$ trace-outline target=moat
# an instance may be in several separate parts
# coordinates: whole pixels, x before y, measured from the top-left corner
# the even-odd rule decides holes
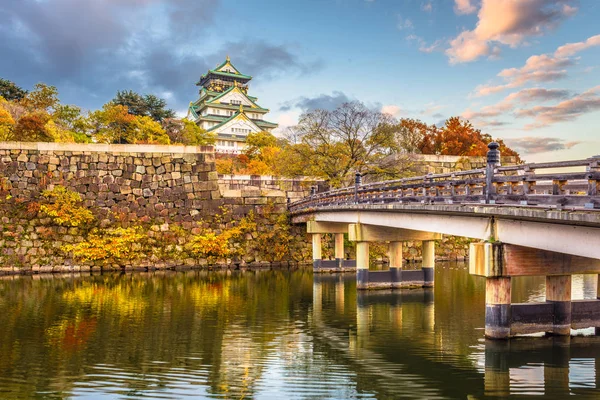
[[[471,276],[463,263],[437,263],[434,289],[357,292],[355,274],[314,276],[310,268],[291,271],[167,272],[75,276],[65,275],[3,276],[0,280],[0,398],[207,398],[256,399],[435,398],[471,398],[541,395],[557,399],[569,394],[600,397],[600,337],[593,336],[593,330],[576,331],[571,338],[541,337],[494,341],[484,340],[485,278]],[[544,301],[544,278],[517,278],[513,283],[513,302]],[[596,298],[596,275],[573,276],[573,299]]]

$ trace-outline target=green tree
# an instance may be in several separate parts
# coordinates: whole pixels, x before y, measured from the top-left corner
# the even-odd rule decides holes
[[[9,101],[18,101],[25,97],[28,92],[17,85],[13,82],[5,79],[0,78],[0,96]]]
[[[72,139],[71,141],[78,143],[88,143],[92,141],[88,133],[90,127],[86,118],[81,114],[81,110],[79,107],[71,105],[59,105],[56,106],[55,111],[52,115],[52,119],[59,129],[68,132]]]
[[[175,112],[171,109],[166,109],[166,101],[152,94],[148,94],[143,96],[131,90],[126,91],[118,91],[112,102],[116,105],[126,106],[130,114],[138,116],[147,116],[158,122],[160,122],[166,119],[175,117]]]

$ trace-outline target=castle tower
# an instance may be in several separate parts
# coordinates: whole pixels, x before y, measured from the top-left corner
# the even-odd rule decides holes
[[[217,133],[217,139],[216,152],[237,154],[242,151],[245,145],[246,137],[249,133],[264,131],[270,131],[279,125],[264,120],[264,116],[270,111],[257,105],[257,97],[248,95],[248,83],[253,77],[239,73],[227,56],[225,61],[213,69],[202,75],[196,85],[200,87],[200,98],[190,104],[187,118],[194,121],[202,128]]]

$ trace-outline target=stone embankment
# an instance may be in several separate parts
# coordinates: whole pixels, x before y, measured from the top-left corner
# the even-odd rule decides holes
[[[226,265],[238,267],[252,266],[291,265],[311,259],[304,227],[290,226],[286,217],[287,203],[309,195],[311,186],[323,186],[322,182],[304,179],[300,180],[250,176],[217,176],[213,147],[141,145],[120,145],[0,142],[0,273],[100,270],[104,268],[145,269]],[[441,257],[464,258],[466,246],[451,238],[443,240]],[[467,161],[457,159],[431,160],[429,168],[435,173],[440,168],[462,168]],[[407,246],[405,259],[419,259],[418,247]],[[477,160],[472,160],[467,167],[477,166]]]

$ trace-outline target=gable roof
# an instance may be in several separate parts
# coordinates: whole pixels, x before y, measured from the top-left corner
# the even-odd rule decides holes
[[[230,92],[236,90],[237,88],[237,93],[239,93],[245,97],[253,106],[253,108],[257,108],[261,109],[262,108],[251,99],[241,90],[237,86],[233,85],[232,86],[220,94],[209,101],[207,102],[209,103],[213,103]]]
[[[225,120],[218,124],[208,129],[208,131],[212,131],[224,125],[229,122],[239,118],[244,120],[255,126],[260,132],[262,130],[261,129],[253,120],[246,116],[244,112],[242,111],[238,111],[238,112],[234,114]]]
[[[241,75],[240,71],[231,63],[229,56],[227,56],[225,61],[223,62],[214,69],[214,71],[219,71],[226,66],[229,65],[236,73]]]

